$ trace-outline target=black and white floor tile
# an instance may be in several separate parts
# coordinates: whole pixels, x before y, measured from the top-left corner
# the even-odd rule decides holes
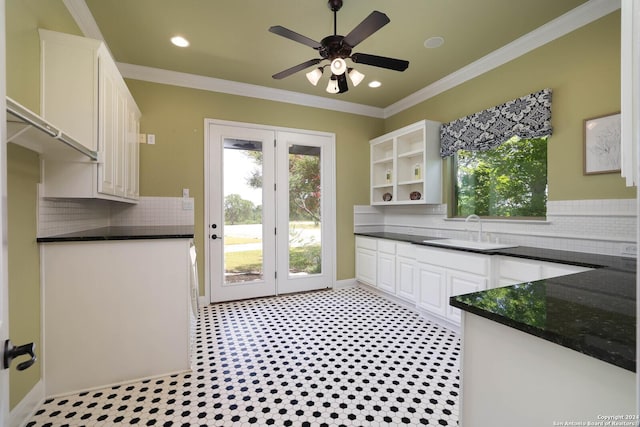
[[[458,415],[460,341],[456,333],[428,321],[412,311],[361,288],[348,288],[218,304],[200,308],[193,372],[143,381],[47,400],[26,426],[101,426],[124,425],[157,426],[398,426],[403,425],[456,426]]]

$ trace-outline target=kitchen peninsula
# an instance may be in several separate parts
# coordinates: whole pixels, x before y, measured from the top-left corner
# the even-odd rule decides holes
[[[636,260],[632,258],[518,246],[487,251],[455,248],[438,248],[442,251],[482,254],[497,262],[502,259],[559,263],[589,267],[588,271],[499,287],[497,276],[492,278],[487,289],[451,297],[450,305],[462,311],[461,333],[462,337],[460,425],[465,427],[484,426],[551,426],[555,422],[597,422],[610,415],[633,417],[635,413],[636,343]],[[384,233],[355,233],[360,236],[408,242],[420,247],[435,247],[433,238]]]

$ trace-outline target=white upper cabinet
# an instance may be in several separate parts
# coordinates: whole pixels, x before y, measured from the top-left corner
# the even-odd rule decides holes
[[[370,162],[371,205],[424,204],[441,204],[442,192],[442,162],[439,152],[439,139],[440,123],[427,120],[423,120],[374,139],[370,141]]]
[[[138,187],[138,137],[140,112],[114,62],[106,48],[101,41],[40,29],[41,47],[41,113],[44,118],[56,123],[78,142],[90,149],[98,152],[98,162],[75,158],[44,158],[43,163],[44,192],[46,197],[98,198],[135,202],[139,196]]]

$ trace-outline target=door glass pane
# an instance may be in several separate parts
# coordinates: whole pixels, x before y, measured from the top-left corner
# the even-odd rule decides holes
[[[231,284],[262,280],[263,274],[262,177],[262,143],[258,141],[250,141],[234,139],[225,139],[223,155],[224,183],[224,215],[225,219],[224,234],[224,256],[225,284]]]
[[[320,147],[291,144],[289,148],[289,276],[297,276],[321,273],[321,153]]]

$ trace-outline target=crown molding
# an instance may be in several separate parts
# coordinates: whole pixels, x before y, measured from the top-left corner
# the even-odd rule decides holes
[[[85,36],[91,38],[103,41],[105,41],[103,36],[92,14],[85,1],[86,0],[63,0],[64,4],[80,29]]]
[[[621,7],[621,0],[591,0],[512,42],[385,108],[381,108],[278,89],[202,76],[130,64],[118,63],[118,67],[124,77],[134,79],[249,97],[350,113],[378,118],[388,118],[485,73],[615,11]],[[85,36],[105,41],[98,26],[84,0],[62,0]]]
[[[116,63],[123,77],[133,79],[203,90],[268,100],[349,113],[378,118],[383,118],[384,109],[380,108],[304,94],[296,92],[237,82],[198,75],[172,71],[126,63]]]
[[[619,9],[621,5],[621,0],[591,0],[583,4],[508,44],[431,84],[384,109],[384,119],[388,118],[435,96],[483,74],[533,50],[546,44]]]

